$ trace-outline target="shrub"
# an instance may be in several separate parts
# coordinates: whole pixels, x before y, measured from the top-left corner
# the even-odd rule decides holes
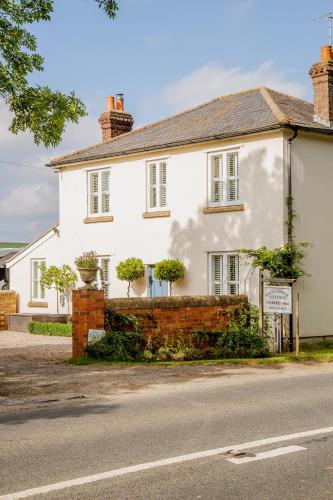
[[[133,361],[143,359],[144,338],[141,331],[139,318],[131,315],[119,314],[113,314],[111,307],[106,307],[105,314],[105,323],[106,335],[100,340],[94,343],[87,344],[86,351],[89,356],[96,359],[104,359],[108,361]]]
[[[162,281],[168,281],[170,286],[170,297],[172,293],[172,284],[176,281],[180,279],[184,278],[185,272],[185,268],[183,263],[177,259],[174,260],[170,259],[166,259],[159,262],[155,264],[154,274],[155,278]]]
[[[44,323],[36,321],[31,321],[28,325],[28,329],[31,334],[41,335],[58,336],[64,336],[68,337],[72,336],[72,323]]]
[[[124,261],[120,262],[116,268],[117,276],[120,280],[128,282],[127,294],[128,298],[130,294],[130,287],[132,282],[144,276],[144,266],[143,262],[140,258],[136,258],[132,257],[127,259]]]
[[[102,339],[95,343],[91,343],[86,347],[86,351],[89,356],[95,359],[103,359],[109,361],[133,361],[142,359],[143,337],[142,332],[124,331],[113,331],[107,333]]]
[[[269,356],[268,327],[267,322],[265,322],[265,335],[261,336],[259,332],[259,314],[258,309],[254,306],[248,305],[237,309],[230,315],[228,328],[220,332],[215,346],[221,351],[222,357],[238,357],[242,358],[247,357],[265,357]]]

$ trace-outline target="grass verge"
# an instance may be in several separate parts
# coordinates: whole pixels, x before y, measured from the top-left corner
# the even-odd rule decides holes
[[[106,361],[89,358],[81,358],[77,360],[69,360],[69,363],[77,365],[103,364],[112,365],[140,365],[163,366],[184,366],[203,365],[207,366],[214,365],[254,366],[272,366],[284,363],[297,362],[295,363],[318,362],[333,362],[333,346],[331,343],[329,346],[316,345],[306,347],[297,357],[294,353],[270,356],[266,358],[238,358],[206,360],[184,361],[157,361],[150,363],[141,361],[129,362]]]

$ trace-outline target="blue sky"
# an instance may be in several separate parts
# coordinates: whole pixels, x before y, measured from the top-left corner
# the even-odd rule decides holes
[[[35,146],[29,134],[11,135],[7,132],[9,116],[4,103],[0,104],[1,117],[0,128],[0,241],[16,240],[29,241],[57,221],[57,178],[43,166],[49,159],[62,153],[98,142],[100,135],[97,119],[105,104],[105,96],[124,91],[126,109],[134,115],[136,127],[217,96],[249,88],[265,85],[311,100],[312,92],[308,70],[319,57],[320,45],[327,43],[328,35],[327,21],[312,21],[333,9],[333,0],[282,0],[278,2],[270,0],[120,0],[120,11],[115,21],[110,21],[93,0],[55,0],[52,22],[34,26],[33,31],[38,37],[39,51],[45,58],[45,71],[33,76],[32,81],[66,92],[73,90],[87,104],[89,116],[78,125],[68,127],[61,145],[53,150]],[[4,161],[23,164],[19,167],[3,163]]]

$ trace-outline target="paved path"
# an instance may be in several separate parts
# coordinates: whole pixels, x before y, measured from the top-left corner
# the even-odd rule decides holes
[[[282,370],[273,374],[271,370],[250,371],[246,369],[228,372],[223,376],[155,386],[129,394],[119,394],[101,402],[92,402],[26,410],[13,409],[0,417],[1,446],[0,451],[0,499],[27,498],[36,493],[35,498],[60,499],[269,499],[333,499],[333,403],[332,388],[333,368],[330,364],[293,370]],[[229,448],[246,452],[243,458],[224,454]],[[26,490],[43,487],[47,489],[30,492]],[[8,494],[24,491],[14,496]]]

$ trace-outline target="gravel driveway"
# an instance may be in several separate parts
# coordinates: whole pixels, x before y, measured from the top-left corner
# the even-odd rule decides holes
[[[67,346],[70,350],[71,344],[71,338],[67,337],[48,336],[31,334],[30,333],[7,331],[0,331],[0,349],[24,348],[34,346],[45,346],[60,345]]]

